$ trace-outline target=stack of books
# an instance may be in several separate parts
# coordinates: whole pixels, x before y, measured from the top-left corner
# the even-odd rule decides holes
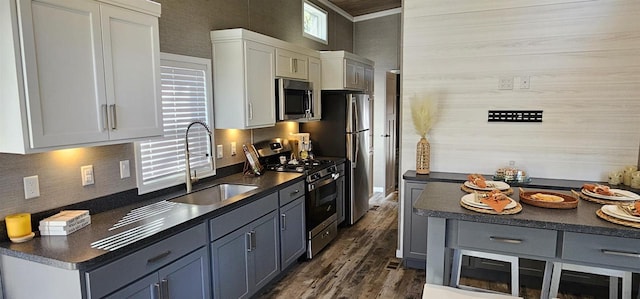
[[[90,224],[91,220],[90,215],[88,210],[64,210],[56,214],[40,221],[39,225],[40,235],[68,235]]]

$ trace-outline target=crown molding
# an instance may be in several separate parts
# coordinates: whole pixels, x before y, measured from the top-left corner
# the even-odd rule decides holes
[[[358,22],[373,19],[387,16],[391,15],[400,14],[402,13],[402,8],[400,7],[401,8],[396,8],[378,12],[368,14],[359,16],[353,18],[353,22]]]

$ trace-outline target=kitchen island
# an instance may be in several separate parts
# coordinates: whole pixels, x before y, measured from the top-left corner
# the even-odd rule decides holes
[[[562,262],[635,272],[640,268],[640,229],[613,224],[597,217],[596,212],[601,205],[581,200],[577,208],[568,210],[540,208],[524,204],[521,212],[514,215],[495,215],[479,213],[460,207],[460,198],[467,193],[460,189],[462,183],[438,182],[428,182],[412,208],[416,214],[427,217],[427,230],[426,279],[427,283],[445,285],[449,283],[452,249],[464,249],[509,255],[549,262]],[[520,192],[516,189],[511,198],[518,200]],[[499,242],[506,238],[515,242]],[[557,192],[569,194],[566,190]]]

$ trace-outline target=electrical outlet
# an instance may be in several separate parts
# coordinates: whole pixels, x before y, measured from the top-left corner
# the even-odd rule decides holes
[[[499,78],[498,89],[501,90],[511,90],[513,89],[514,79],[513,77],[501,77]]]
[[[223,145],[217,145],[216,148],[216,157],[219,159],[223,158],[224,154],[223,156]]]
[[[236,142],[231,142],[231,156],[235,156],[237,154],[236,147]]]
[[[85,165],[87,166],[82,166],[81,169],[82,186],[85,186],[94,184],[94,177],[93,166],[91,165]]]
[[[129,160],[122,160],[124,161],[120,161],[119,166],[120,164],[120,178],[123,179],[130,177],[130,167]]]
[[[39,176],[35,175],[34,176],[24,177],[23,179],[24,187],[25,199],[29,199],[38,197],[40,196],[39,187],[39,182],[38,177]]]
[[[529,89],[530,87],[530,76],[521,76],[519,77],[520,89]]]

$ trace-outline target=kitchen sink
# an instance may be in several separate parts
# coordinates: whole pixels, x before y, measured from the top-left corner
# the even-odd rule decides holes
[[[257,186],[236,184],[231,184],[223,183],[225,184],[220,184],[182,196],[169,200],[169,201],[173,202],[200,205],[212,205],[229,199],[237,195],[240,195],[251,191],[257,188]]]

